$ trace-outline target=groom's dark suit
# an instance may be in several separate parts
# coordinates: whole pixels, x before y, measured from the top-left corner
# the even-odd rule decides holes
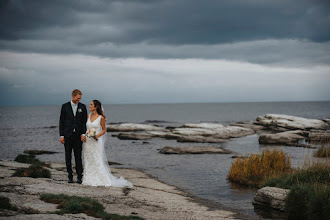
[[[75,117],[72,109],[71,102],[68,102],[62,105],[59,126],[60,136],[64,136],[65,140],[65,154],[67,171],[69,175],[69,179],[72,179],[72,166],[71,162],[72,158],[72,151],[73,149],[75,159],[76,169],[77,174],[79,179],[81,179],[83,170],[82,165],[82,160],[81,156],[82,152],[82,146],[81,135],[86,133],[87,111],[86,107],[83,103],[78,103],[76,114]]]

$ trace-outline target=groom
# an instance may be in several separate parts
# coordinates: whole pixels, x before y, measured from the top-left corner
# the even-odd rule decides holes
[[[82,182],[83,170],[81,153],[82,155],[82,142],[86,141],[85,133],[86,133],[87,110],[85,105],[79,102],[81,99],[82,94],[80,90],[76,89],[72,93],[72,100],[62,105],[59,126],[60,136],[60,141],[65,147],[65,154],[66,166],[68,174],[68,183],[73,183],[73,177],[71,159],[72,161],[72,150],[74,153],[77,177],[77,183],[81,184]]]

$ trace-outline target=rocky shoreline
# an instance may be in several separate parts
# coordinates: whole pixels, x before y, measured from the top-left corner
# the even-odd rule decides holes
[[[64,164],[56,163],[50,163],[50,170],[52,177],[46,178],[12,177],[15,169],[27,167],[30,165],[8,160],[0,160],[0,180],[1,190],[0,195],[9,198],[11,204],[17,207],[16,211],[0,209],[0,219],[96,219],[84,214],[72,214],[58,215],[49,213],[57,210],[55,204],[46,203],[40,200],[39,196],[44,193],[62,194],[79,196],[92,198],[97,200],[102,203],[106,212],[122,215],[135,215],[148,219],[239,219],[239,215],[231,211],[223,210],[219,208],[214,208],[210,209],[206,204],[198,203],[198,199],[193,199],[188,193],[184,192],[173,186],[161,182],[155,179],[141,171],[132,169],[112,168],[113,175],[121,175],[134,184],[133,188],[96,187],[67,183],[67,175]]]
[[[214,123],[207,123],[185,124],[179,127],[161,127],[157,125],[149,124],[137,124],[129,123],[113,124],[107,125],[107,130],[110,132],[120,132],[117,134],[112,134],[122,140],[148,140],[154,138],[174,139],[178,142],[203,143],[222,143],[227,141],[232,138],[239,138],[257,133],[259,136],[259,144],[264,145],[279,145],[299,147],[314,148],[310,143],[320,141],[320,139],[330,139],[330,126],[329,119],[320,120],[316,119],[310,119],[288,115],[274,114],[265,114],[267,115],[257,117],[256,120],[236,123],[225,125]]]

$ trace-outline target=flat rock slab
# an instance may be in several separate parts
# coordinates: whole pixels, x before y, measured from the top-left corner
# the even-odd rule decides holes
[[[305,142],[305,132],[304,132],[300,130],[295,130],[297,131],[289,131],[272,134],[261,134],[259,137],[259,144],[268,145],[283,145],[300,147],[315,148]]]
[[[123,123],[121,124],[111,125],[107,125],[107,131],[112,132],[122,132],[139,131],[160,131],[165,130],[164,128],[155,126],[154,125],[142,124],[127,123]]]
[[[205,146],[180,146],[176,147],[170,146],[163,147],[165,148],[160,149],[160,153],[167,154],[229,154],[233,152],[226,150],[222,148],[217,147]]]
[[[15,213],[19,215],[8,217],[0,217],[4,219],[85,219],[95,219],[83,214],[54,215],[43,213],[49,211],[54,210],[54,205],[40,201],[38,198],[42,193],[62,194],[93,198],[101,202],[107,212],[122,215],[130,215],[137,212],[137,216],[147,219],[211,219],[215,220],[222,219],[237,219],[235,213],[219,209],[214,209],[210,210],[207,206],[197,202],[186,193],[173,186],[163,183],[140,171],[132,169],[119,169],[111,168],[112,173],[117,176],[122,176],[129,181],[133,183],[133,187],[128,190],[116,187],[96,187],[77,184],[71,184],[67,183],[67,172],[62,170],[66,164],[55,163],[51,163],[52,168],[48,168],[52,174],[52,178],[11,177],[11,175],[7,175],[15,169],[27,165],[12,161],[0,160],[0,171],[1,175],[0,182],[0,193],[8,198],[20,209],[27,208],[31,208],[40,214],[27,215],[20,213]]]
[[[241,137],[254,134],[255,132],[254,130],[247,128],[235,126],[224,126],[220,124],[202,123],[200,124],[187,124],[185,125],[181,128],[177,128],[172,131],[175,134],[183,135],[188,136],[205,136],[222,139],[227,139],[232,138]]]
[[[265,187],[258,190],[254,198],[254,202],[253,203],[257,205],[268,206],[278,210],[284,211],[286,197],[290,191],[290,190],[273,187]]]
[[[315,119],[310,119],[299,117],[281,114],[265,114],[267,115],[257,117],[257,122],[262,125],[265,126],[272,127],[279,127],[294,130],[300,129],[301,130],[320,129],[324,129],[327,127],[327,123],[321,120]]]
[[[235,126],[247,128],[254,130],[256,132],[265,131],[263,130],[268,129],[265,126],[257,124],[256,121],[245,121],[247,122],[243,122],[233,123],[229,125],[231,126]]]
[[[227,140],[219,138],[210,137],[200,136],[185,136],[181,135],[176,138],[177,142],[181,142],[202,143],[222,143],[227,141]]]

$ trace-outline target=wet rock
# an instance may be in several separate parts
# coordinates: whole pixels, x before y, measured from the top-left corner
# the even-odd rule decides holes
[[[210,154],[230,154],[231,152],[231,151],[221,148],[217,147],[205,146],[176,146],[178,147],[172,146],[167,146],[161,149],[160,148],[160,153],[167,154]]]
[[[186,124],[181,128],[174,129],[172,133],[181,135],[190,136],[211,136],[214,138],[223,139],[227,139],[232,138],[241,137],[253,134],[256,133],[252,129],[235,126],[224,126],[220,124],[202,123],[200,124]]]
[[[329,124],[330,124],[330,119],[328,117],[327,119],[323,119],[323,121]]]
[[[299,117],[287,115],[279,114],[265,114],[267,115],[257,117],[257,122],[261,125],[268,127],[279,128],[294,130],[300,129],[301,130],[320,129],[324,129],[327,127],[327,123],[321,120],[314,119],[310,119]]]
[[[165,130],[164,128],[155,126],[154,125],[142,124],[124,123],[122,124],[115,124],[107,125],[107,131],[112,132],[122,132],[139,131],[160,131]]]
[[[168,139],[176,139],[181,136],[179,135],[171,133],[173,132],[167,131],[147,131],[146,133],[153,136],[154,137],[156,137]]]
[[[263,132],[268,129],[265,126],[259,125],[255,122],[257,121],[245,121],[247,122],[243,122],[233,123],[229,125],[231,126],[235,126],[247,128],[254,130],[254,131],[260,133],[258,132]]]
[[[265,206],[269,206],[272,208],[279,210],[284,211],[285,203],[286,196],[287,196],[290,190],[273,187],[265,187],[258,190],[254,198],[254,200],[253,204],[258,205]]]
[[[224,125],[220,124],[212,123],[200,123],[198,124],[185,124],[181,127],[186,128],[195,128],[210,129],[220,129],[224,128]]]
[[[261,134],[259,137],[259,144],[268,145],[283,145],[301,147],[316,148],[312,146],[311,146],[306,142],[305,141],[306,132],[299,130],[295,130],[297,131],[289,131],[272,134]]]
[[[222,143],[227,141],[225,139],[209,137],[201,136],[185,136],[181,135],[183,136],[179,136],[176,138],[177,142],[184,142],[201,143]]]
[[[50,154],[55,154],[59,152],[56,152],[52,151],[40,150],[24,150],[24,153],[27,154],[35,155]]]
[[[144,133],[119,133],[118,136],[119,139],[124,140],[147,140],[152,138],[152,135],[151,135]]]

